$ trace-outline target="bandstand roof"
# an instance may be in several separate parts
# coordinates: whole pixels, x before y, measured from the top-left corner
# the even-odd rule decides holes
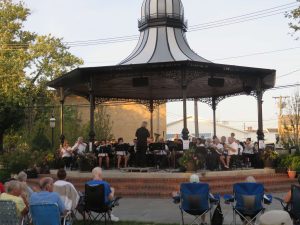
[[[116,99],[133,100],[179,100],[183,98],[183,91],[186,87],[186,97],[189,99],[200,98],[223,97],[246,93],[250,95],[251,91],[266,89],[274,87],[275,81],[276,71],[274,70],[227,65],[213,63],[206,59],[200,56],[191,49],[187,41],[185,34],[187,30],[187,25],[184,14],[184,9],[181,0],[144,0],[141,9],[141,19],[138,24],[140,33],[140,37],[136,47],[131,54],[117,65],[112,66],[81,68],[76,69],[50,82],[49,87],[58,88],[62,87],[70,93],[82,96],[87,97],[92,89],[96,99],[102,102],[106,100],[111,101]]]
[[[274,87],[276,72],[275,70],[227,65],[213,63],[190,61],[172,61],[174,62],[153,63],[111,66],[80,68],[76,69],[52,81],[48,84],[50,87],[57,88],[62,87],[69,92],[80,96],[87,97],[92,84],[95,97],[109,101],[114,99],[145,100],[177,100],[182,99],[182,87],[187,86],[187,99],[196,98],[202,98],[226,96],[241,94],[249,94],[252,91],[257,89],[261,79],[261,88],[266,89]],[[224,85],[219,87],[215,87],[208,85],[209,78],[217,78],[224,79]]]

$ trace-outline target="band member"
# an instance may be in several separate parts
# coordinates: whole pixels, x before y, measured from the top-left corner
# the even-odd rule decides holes
[[[147,144],[147,140],[150,136],[150,134],[146,127],[147,127],[147,122],[144,121],[141,127],[137,129],[135,136],[136,136],[137,140],[137,152],[136,157],[137,163],[136,161],[137,166],[142,167],[144,167],[146,163],[146,158]]]
[[[109,164],[110,160],[109,156],[109,152],[111,148],[111,146],[107,144],[105,140],[102,140],[100,144],[96,147],[96,151],[98,158],[99,167],[102,168],[102,163],[104,158],[106,162],[106,169],[109,169]]]
[[[128,160],[127,154],[128,150],[128,145],[126,144],[124,144],[124,142],[123,138],[119,138],[118,140],[118,144],[116,146],[117,163],[117,168],[120,169],[120,165],[122,160],[124,160],[124,166],[126,169]]]
[[[72,159],[72,149],[69,145],[67,140],[64,140],[63,146],[62,146],[60,150],[60,154],[62,158],[62,159],[64,162],[66,168],[70,168],[71,167]]]
[[[133,145],[131,145],[129,149],[128,164],[130,166],[135,166],[136,159],[137,145],[137,139],[133,139]]]
[[[87,145],[87,144],[83,142],[83,137],[79,137],[77,141],[72,148],[72,151],[79,155],[83,155],[85,152]]]
[[[227,169],[229,169],[230,165],[230,160],[232,155],[238,155],[238,146],[234,139],[235,138],[229,137],[228,138],[228,144],[226,144],[224,145],[224,149],[226,149],[228,153],[228,156],[226,158],[226,164],[224,164],[224,167]],[[221,159],[222,164],[224,161],[222,163],[222,161]]]

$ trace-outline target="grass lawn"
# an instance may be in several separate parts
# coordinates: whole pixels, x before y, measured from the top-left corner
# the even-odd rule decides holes
[[[141,222],[125,221],[121,221],[119,222],[115,222],[112,224],[117,225],[179,225],[177,224],[167,224],[155,223],[147,222],[149,223],[145,222]],[[83,222],[81,221],[79,222],[74,223],[74,225],[83,225]],[[95,225],[100,224],[104,224],[104,222],[103,221],[99,222],[101,221],[97,221],[97,224],[96,222],[94,223]]]

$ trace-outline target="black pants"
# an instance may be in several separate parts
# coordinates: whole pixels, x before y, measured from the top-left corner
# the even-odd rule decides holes
[[[137,147],[136,158],[136,166],[139,167],[145,167],[146,165],[146,156],[147,146],[139,146]]]
[[[72,161],[72,157],[64,157],[62,158],[64,162],[64,163],[67,168],[70,168]]]

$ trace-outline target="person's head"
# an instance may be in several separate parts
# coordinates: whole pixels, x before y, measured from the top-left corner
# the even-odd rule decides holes
[[[26,182],[27,180],[27,174],[23,171],[21,171],[17,176],[17,180],[21,182]]]
[[[78,137],[78,140],[76,140],[80,143],[83,143],[83,137]]]
[[[123,144],[124,142],[123,138],[121,137],[119,138],[118,139],[118,144]]]
[[[224,136],[221,137],[221,142],[224,143],[226,142],[226,137]]]
[[[231,133],[231,137],[234,138],[235,138],[235,133]]]
[[[221,141],[217,138],[214,138],[214,144],[219,144],[220,142]]]
[[[106,143],[106,141],[105,140],[101,140],[101,145],[105,145]]]
[[[258,142],[255,142],[254,145],[255,150],[258,150],[259,149]]]
[[[53,185],[54,181],[53,178],[49,177],[46,177],[42,178],[39,182],[40,189],[43,191],[53,192]]]
[[[143,121],[141,126],[145,128],[146,128],[148,123],[145,121]]]
[[[197,145],[201,144],[201,139],[199,138],[196,139],[196,144],[199,144]]]
[[[197,143],[197,138],[195,137],[193,137],[192,140],[193,143]]]
[[[164,143],[164,141],[165,143],[164,138],[160,138],[159,141],[159,143]]]
[[[251,143],[251,138],[247,138],[246,141],[246,143]]]
[[[207,140],[206,138],[206,144],[209,145],[212,143],[212,139],[208,138]]]
[[[200,181],[199,176],[196,174],[192,174],[190,177],[190,183],[199,183]]]
[[[228,143],[231,144],[234,142],[234,138],[230,137],[228,137]]]
[[[68,147],[69,145],[68,141],[65,139],[63,145],[63,147]]]
[[[100,142],[99,141],[95,141],[94,144],[95,146],[99,146],[100,144]]]
[[[65,169],[62,168],[58,170],[57,175],[58,180],[65,180],[67,175]]]
[[[245,182],[250,183],[256,183],[256,179],[252,176],[248,176],[245,180]]]
[[[102,180],[102,169],[99,167],[95,167],[92,171],[93,179],[96,180]]]
[[[5,183],[5,190],[8,194],[16,196],[20,196],[22,192],[22,186],[21,182],[20,182],[16,180],[12,180],[10,181]]]

